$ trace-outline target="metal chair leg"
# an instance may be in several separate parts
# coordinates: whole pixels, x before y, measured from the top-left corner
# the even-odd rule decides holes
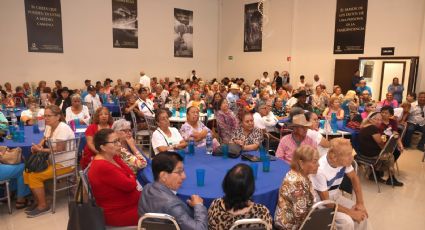
[[[377,184],[378,188],[378,193],[380,193],[381,192],[379,183],[378,183],[377,179],[373,165],[370,165],[370,167],[371,167],[375,182]]]
[[[52,208],[52,214],[56,213],[55,212],[56,196],[56,194],[57,182],[55,178],[53,181],[53,193]]]
[[[395,164],[397,171],[397,175],[400,176],[400,174],[399,167],[397,162],[396,160]],[[425,155],[424,154],[424,156],[425,156]]]
[[[9,214],[12,214],[11,199],[9,186],[9,182],[7,180],[5,184],[6,188],[6,193],[7,197],[8,209]]]

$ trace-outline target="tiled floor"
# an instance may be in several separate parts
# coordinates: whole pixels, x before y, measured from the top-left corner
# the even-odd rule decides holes
[[[366,204],[369,214],[369,228],[374,230],[389,229],[422,230],[425,229],[425,163],[420,162],[424,154],[416,150],[408,150],[404,152],[399,161],[400,173],[399,179],[406,184],[404,187],[397,187],[393,189],[391,186],[381,185],[382,192],[377,194],[377,188],[375,184],[362,178],[362,185]],[[68,218],[67,201],[66,197],[61,197],[57,205],[57,212],[54,214],[48,214],[35,218],[27,218],[23,211],[13,210],[12,216],[8,214],[6,205],[0,204],[0,230],[19,230],[23,229],[40,230],[50,230],[66,229]]]

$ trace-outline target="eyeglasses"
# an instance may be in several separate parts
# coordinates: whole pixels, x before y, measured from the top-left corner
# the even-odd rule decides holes
[[[181,176],[184,172],[184,169],[180,169],[180,170],[170,172],[173,173],[177,174]]]
[[[53,117],[58,115],[52,115],[44,114],[45,119],[46,118],[48,118]]]
[[[103,142],[106,144],[110,143],[116,145],[121,145],[120,139],[118,139],[108,142]]]
[[[124,130],[120,130],[120,131],[128,133],[131,133],[133,131],[130,129],[122,129]]]

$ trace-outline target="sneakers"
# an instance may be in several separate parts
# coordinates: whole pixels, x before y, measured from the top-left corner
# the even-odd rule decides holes
[[[392,177],[392,182],[394,183],[391,183],[391,178],[389,178],[386,180],[386,184],[389,185],[399,186],[400,187],[404,185],[403,183],[399,181],[394,177]]]
[[[33,210],[27,213],[27,218],[33,218],[39,216],[40,216],[47,213],[51,211],[51,207],[49,206],[47,206],[47,207],[41,210],[40,210],[36,208]]]
[[[34,201],[34,203],[25,209],[24,212],[28,214],[30,212],[37,208],[37,205]]]

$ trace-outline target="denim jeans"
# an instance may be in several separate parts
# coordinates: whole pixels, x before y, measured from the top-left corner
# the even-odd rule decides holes
[[[10,186],[12,191],[17,190],[17,196],[18,198],[22,198],[30,194],[31,192],[29,188],[24,182],[23,177],[24,165],[23,163],[15,165],[1,164],[0,165],[0,181],[3,180],[10,180]]]

